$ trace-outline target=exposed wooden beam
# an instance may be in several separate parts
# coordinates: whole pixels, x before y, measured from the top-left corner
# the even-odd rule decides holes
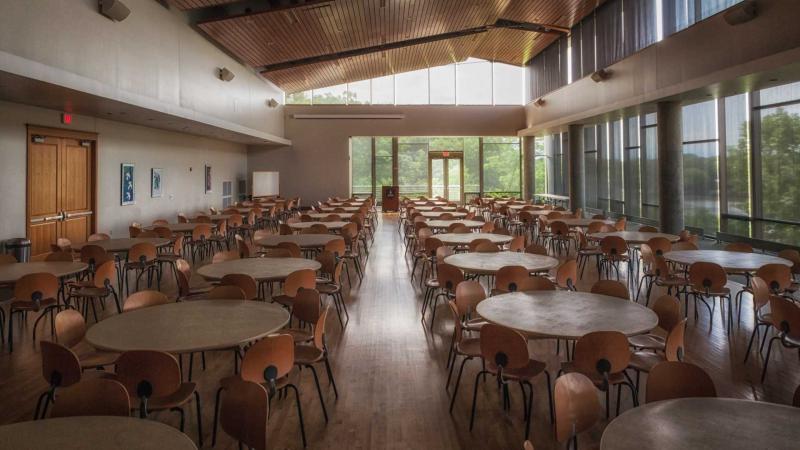
[[[268,12],[272,12],[287,11],[295,9],[308,8],[316,8],[332,4],[336,0],[294,0],[290,2],[284,2],[276,0],[242,0],[237,2],[186,11],[192,23],[198,24],[256,15]]]
[[[412,46],[445,40],[460,38],[465,36],[481,34],[497,28],[513,29],[531,32],[554,34],[561,34],[568,33],[569,29],[557,26],[515,21],[501,19],[493,24],[446,33],[405,40],[367,47],[320,55],[272,64],[255,68],[262,73],[271,72],[324,62],[359,56]]]

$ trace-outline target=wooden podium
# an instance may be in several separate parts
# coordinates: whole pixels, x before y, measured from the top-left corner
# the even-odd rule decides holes
[[[388,211],[392,211],[396,212],[399,211],[399,190],[398,186],[382,186],[382,211],[386,212]]]

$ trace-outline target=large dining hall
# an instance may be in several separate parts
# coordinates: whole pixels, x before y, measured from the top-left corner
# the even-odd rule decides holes
[[[800,1],[775,0],[0,0],[0,450],[555,449],[647,450],[800,449],[800,26]]]

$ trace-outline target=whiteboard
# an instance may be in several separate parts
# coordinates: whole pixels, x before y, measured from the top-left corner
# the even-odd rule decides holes
[[[269,196],[275,196],[279,195],[279,172],[275,171],[254,171],[252,174],[252,194],[254,197]]]

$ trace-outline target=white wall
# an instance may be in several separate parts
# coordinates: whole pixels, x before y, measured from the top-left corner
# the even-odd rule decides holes
[[[246,146],[227,142],[82,116],[73,116],[73,123],[67,127],[60,124],[60,112],[5,102],[0,102],[0,213],[0,239],[25,236],[26,180],[26,124],[98,133],[97,178],[97,231],[111,232],[113,236],[127,237],[128,226],[132,220],[150,224],[154,218],[163,218],[174,221],[178,212],[192,212],[212,206],[222,206],[222,181],[232,181],[235,197],[238,179],[245,179],[247,172]],[[136,164],[136,205],[120,206],[120,166],[123,162]],[[153,166],[163,168],[163,197],[150,198],[150,170]],[[204,166],[208,162],[212,167],[212,193],[204,194]]]
[[[15,73],[21,70],[26,72],[19,75],[61,85],[163,112],[196,112],[274,135],[283,136],[283,122],[282,107],[268,108],[265,101],[272,98],[282,101],[282,91],[218,49],[189,26],[184,15],[177,11],[169,11],[153,0],[124,0],[132,13],[123,22],[115,22],[99,14],[97,0],[0,0],[0,69]],[[216,77],[217,69],[224,66],[232,70],[236,76],[232,82],[223,82]],[[3,53],[22,59],[2,58]]]

